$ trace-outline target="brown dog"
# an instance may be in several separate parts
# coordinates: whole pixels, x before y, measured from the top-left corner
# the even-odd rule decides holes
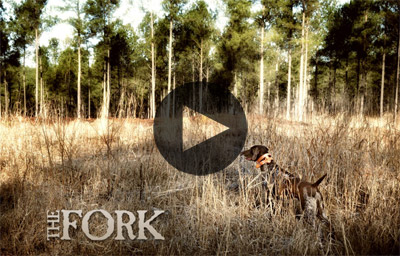
[[[315,215],[324,222],[329,223],[324,212],[323,202],[323,198],[318,188],[318,186],[326,176],[326,173],[314,183],[310,183],[299,178],[291,173],[284,170],[275,163],[267,147],[260,145],[255,145],[248,150],[241,152],[241,155],[245,157],[247,160],[256,162],[256,167],[260,168],[261,172],[267,171],[269,176],[272,176],[267,181],[273,184],[271,193],[274,198],[278,198],[283,194],[285,194],[300,200],[302,210],[306,219],[311,225],[315,226]]]

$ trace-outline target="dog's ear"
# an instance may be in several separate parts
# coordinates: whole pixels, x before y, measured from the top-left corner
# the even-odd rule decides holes
[[[256,161],[260,152],[259,148],[257,147],[256,147],[252,149],[252,160],[255,161]]]

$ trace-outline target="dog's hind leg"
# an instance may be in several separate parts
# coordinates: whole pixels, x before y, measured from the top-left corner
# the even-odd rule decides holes
[[[317,201],[317,216],[325,228],[325,235],[327,232],[328,241],[330,236],[331,239],[335,239],[334,230],[332,226],[330,221],[328,219],[326,213],[325,213],[321,195],[319,195],[319,197]],[[322,234],[322,230],[319,230],[320,237],[322,241],[325,240],[325,236],[323,235]]]
[[[306,199],[305,197],[304,217],[305,221],[311,225],[314,229],[316,227],[315,218],[316,220],[317,210],[317,201],[315,198],[311,197],[307,197]]]

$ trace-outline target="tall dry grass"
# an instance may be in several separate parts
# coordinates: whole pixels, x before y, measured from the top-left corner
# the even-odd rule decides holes
[[[306,223],[296,220],[290,206],[278,201],[276,212],[264,204],[256,207],[257,195],[262,190],[260,186],[248,186],[238,191],[230,191],[229,186],[235,182],[243,184],[253,179],[257,174],[253,164],[238,159],[222,172],[204,177],[195,177],[175,170],[162,158],[154,144],[151,122],[140,120],[122,120],[68,121],[60,119],[32,120],[12,117],[0,122],[0,233],[0,251],[1,255],[52,254],[183,254],[352,254],[400,254],[400,131],[389,125],[373,120],[355,120],[344,116],[332,117],[316,117],[305,123],[300,123],[262,117],[252,116],[249,120],[249,132],[246,145],[261,144],[268,146],[280,165],[307,180],[314,181],[326,172],[328,176],[320,186],[328,216],[335,230],[335,240],[325,241],[323,248],[318,247],[317,233]],[[165,237],[164,241],[113,240],[115,233],[111,238],[101,242],[90,241],[79,228],[76,232],[70,229],[71,241],[46,240],[46,210],[79,209],[85,212],[94,209],[104,209],[110,212],[117,210],[142,210],[162,209],[166,212],[152,224]],[[104,234],[106,222],[98,216],[90,222],[93,233]],[[193,142],[201,134],[200,130],[194,130]],[[195,124],[199,129],[209,126]]]

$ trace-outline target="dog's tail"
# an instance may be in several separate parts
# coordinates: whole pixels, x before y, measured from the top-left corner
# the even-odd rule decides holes
[[[325,174],[320,178],[313,184],[312,185],[313,187],[317,187],[324,179],[327,175],[328,174]]]

